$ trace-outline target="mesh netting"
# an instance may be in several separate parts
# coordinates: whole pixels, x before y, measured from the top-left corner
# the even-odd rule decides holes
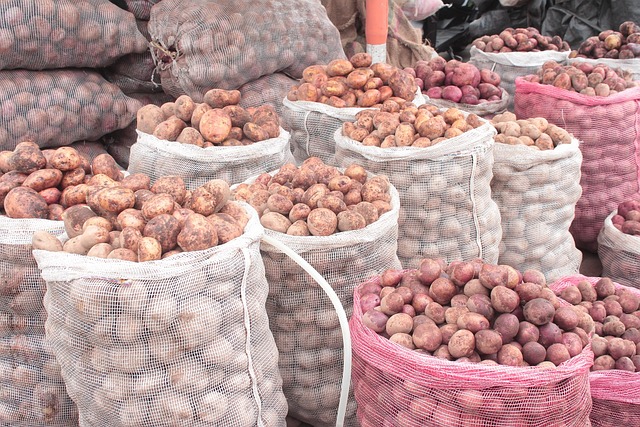
[[[269,327],[265,306],[268,290],[259,248],[263,230],[254,211],[246,209],[251,217],[242,236],[207,250],[181,253],[163,260],[138,263],[111,259],[107,260],[60,252],[32,251],[48,287],[45,299],[47,339],[59,362],[68,393],[77,404],[81,426],[223,426],[228,427],[283,426],[287,408],[278,367],[278,351]]]
[[[128,11],[132,13],[137,19],[142,20],[149,20],[151,8],[162,0],[124,0]]]
[[[284,127],[291,130],[291,148],[295,159],[298,164],[310,157],[319,157],[325,164],[336,165],[335,158],[336,145],[333,135],[336,130],[342,127],[343,122],[356,120],[356,114],[365,109],[356,107],[338,108],[318,102],[300,101],[290,101],[285,97],[282,101],[284,108],[281,116]],[[415,98],[412,102],[417,106],[425,103],[426,99],[422,93],[417,93]]]
[[[244,84],[238,89],[241,93],[239,105],[244,108],[253,107],[257,107],[266,104],[273,106],[279,117],[282,117],[284,107],[282,101],[286,96],[291,87],[299,83],[299,81],[290,77],[283,73],[276,73],[263,76],[253,81]]]
[[[552,281],[560,277],[577,273],[581,264],[582,254],[576,247],[569,229],[575,213],[575,205],[581,195],[580,178],[580,169],[582,157],[578,141],[574,139],[571,144],[561,144],[552,150],[538,151],[526,146],[497,143],[494,147],[493,179],[491,183],[492,197],[500,209],[502,232],[500,248],[499,264],[510,265],[520,271],[535,269],[541,271],[545,274],[547,281]]]
[[[598,59],[584,58],[568,58],[567,63],[571,64],[574,62],[585,62],[593,65],[598,64],[603,64],[614,69],[620,69],[629,72],[632,76],[633,81],[640,80],[640,62],[637,58],[631,59],[622,59],[602,58]]]
[[[98,155],[107,153],[105,147],[102,143],[95,141],[78,141],[70,145],[75,148],[79,153],[87,157],[90,161],[94,159]]]
[[[27,140],[35,142],[42,148],[63,146],[81,140],[95,140],[115,130],[124,128],[135,119],[137,110],[142,106],[140,102],[123,94],[119,88],[106,80],[98,73],[90,70],[69,69],[39,71],[13,70],[0,71],[0,128],[0,150],[13,150],[17,143]]]
[[[595,252],[597,248],[597,238],[605,218],[615,209],[620,202],[638,192],[638,164],[640,164],[640,125],[638,108],[640,103],[640,88],[632,88],[608,97],[588,96],[547,85],[529,82],[519,78],[516,83],[515,112],[518,118],[542,117],[566,130],[581,142],[580,146],[583,156],[580,182],[583,192],[576,205],[575,218],[571,225],[570,230],[578,248]]]
[[[516,86],[515,81],[517,77],[536,73],[543,63],[552,59],[562,65],[566,62],[570,52],[549,51],[531,52],[510,52],[500,53],[484,52],[472,46],[470,50],[470,57],[469,62],[474,65],[479,69],[489,69],[499,74],[501,78],[500,86],[507,91],[510,96],[507,105],[507,109],[512,111],[514,107]]]
[[[4,0],[0,4],[0,69],[23,69],[38,70],[71,67],[100,67],[108,65],[123,55],[136,52],[141,53],[147,49],[148,43],[138,29],[133,15],[121,9],[107,0]]]
[[[12,219],[2,215],[0,219],[0,385],[0,426],[77,426],[77,409],[67,394],[58,363],[45,339],[45,322],[46,314],[43,303],[46,286],[40,275],[36,262],[32,256],[31,245],[33,233],[40,230],[59,235],[65,231],[62,222],[36,219]]]
[[[491,264],[497,264],[501,237],[500,210],[491,197],[491,186],[495,128],[486,123],[479,127],[426,148],[405,147],[387,148],[367,146],[342,135],[342,129],[335,130],[336,164],[345,167],[353,163],[363,166],[369,173],[387,175],[400,194],[400,204],[398,252],[399,258],[405,268],[417,268],[422,259],[428,257],[443,257],[447,262],[480,258]]]
[[[612,221],[612,217],[618,213],[615,209],[605,220],[602,228],[598,236],[598,256],[602,264],[602,276],[608,277],[622,285],[636,288],[640,288],[640,237],[626,234],[614,227]]]
[[[330,21],[324,8],[319,0],[259,0],[248,2],[224,0],[164,0],[152,8],[149,29],[164,91],[175,96],[186,94],[192,97],[194,101],[201,102],[205,92],[212,88],[235,89],[262,76],[281,71],[296,78],[302,77],[302,72],[308,65],[325,64],[334,59],[345,58],[338,30]]]
[[[353,355],[352,377],[355,397],[358,405],[358,418],[362,427],[399,426],[415,426],[419,425],[445,427],[475,426],[490,427],[519,426],[541,427],[560,426],[588,427],[591,402],[589,391],[588,373],[593,360],[593,353],[588,345],[579,355],[553,369],[543,369],[536,367],[491,366],[465,362],[454,362],[424,355],[400,346],[377,334],[363,324],[359,290],[361,285],[354,291],[353,314],[350,321]],[[381,283],[379,277],[374,277],[367,282]]]
[[[167,175],[177,175],[183,178],[188,189],[194,189],[212,179],[222,179],[232,184],[242,182],[267,170],[274,170],[294,160],[289,147],[290,134],[281,128],[279,137],[261,141],[249,145],[224,147],[218,146],[204,148],[178,142],[160,140],[154,136],[138,131],[138,138],[136,143],[131,146],[128,171],[132,173],[143,173],[149,176],[153,182],[159,177]]]
[[[455,102],[443,99],[436,99],[430,98],[425,95],[427,99],[427,103],[435,105],[441,108],[458,108],[466,112],[475,114],[481,117],[489,119],[499,113],[506,111],[508,106],[511,101],[511,97],[507,91],[503,88],[502,91],[502,96],[500,100],[496,101],[490,101],[475,105],[456,103]]]
[[[263,243],[261,247],[269,289],[267,307],[271,328],[280,353],[280,368],[283,379],[283,390],[287,399],[291,415],[316,427],[335,426],[336,418],[342,383],[343,361],[343,341],[337,313],[325,292],[299,265],[270,245]],[[289,247],[317,270],[330,285],[342,303],[347,316],[351,316],[354,286],[373,274],[386,268],[401,268],[397,255],[397,223],[400,203],[397,191],[390,185],[392,210],[380,216],[378,220],[363,229],[338,233],[330,236],[292,236],[266,229],[267,235]],[[345,426],[356,426],[355,403],[352,393],[346,409]]]
[[[593,403],[590,418],[593,427],[609,427],[632,426],[640,425],[640,395],[637,391],[640,387],[640,372],[630,372],[618,370],[607,370],[603,371],[593,371],[589,373],[590,390]],[[549,285],[557,295],[568,286],[576,285],[584,279],[594,286],[601,277],[588,277],[581,275],[575,275],[562,278]],[[640,297],[640,292],[636,280],[636,288],[626,288]],[[619,288],[625,287],[618,283],[614,283]]]

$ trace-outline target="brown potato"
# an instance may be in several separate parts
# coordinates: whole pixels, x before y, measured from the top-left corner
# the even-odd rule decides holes
[[[90,218],[98,215],[86,205],[75,205],[66,209],[62,215],[65,231],[68,237],[71,238],[78,236],[82,234],[84,222]]]
[[[200,133],[196,128],[190,127],[185,127],[181,132],[176,139],[176,143],[177,142],[185,144],[194,145],[200,147],[204,147],[205,143],[204,139]]]
[[[161,214],[148,221],[144,228],[142,233],[144,237],[153,237],[160,243],[163,253],[173,249],[177,246],[177,237],[180,231],[180,225],[178,220],[170,214]]]
[[[267,229],[283,233],[287,233],[287,231],[292,224],[292,222],[285,216],[279,213],[275,212],[267,212],[260,217],[260,221],[263,226]]]
[[[130,189],[117,186],[119,187],[108,187],[97,190],[94,194],[88,194],[87,203],[95,212],[100,213],[106,212],[107,213],[118,214],[128,208],[133,208],[135,204],[135,197],[134,192]]]
[[[152,261],[161,259],[162,255],[162,249],[160,244],[155,238],[151,237],[142,237],[138,243],[137,257],[139,262]]]
[[[116,224],[118,229],[123,230],[126,228],[134,228],[142,232],[147,221],[143,214],[140,210],[133,208],[128,208],[120,212],[116,218]]]
[[[47,219],[49,214],[47,202],[39,193],[32,189],[27,187],[15,187],[8,192],[4,200],[4,208],[6,215],[10,218],[32,218]]]
[[[187,127],[187,123],[175,116],[170,116],[170,117],[158,124],[154,130],[152,134],[157,138],[163,140],[172,141],[176,141],[181,132]]]
[[[136,262],[138,262],[138,257],[137,253],[129,249],[123,248],[117,248],[110,252],[107,259],[115,259]]]
[[[91,164],[91,170],[94,175],[103,174],[107,176],[115,181],[120,181],[124,176],[122,172],[119,168],[114,158],[108,154],[105,153],[97,155],[92,161]]]
[[[25,180],[22,185],[33,189],[38,192],[53,187],[57,187],[60,183],[63,177],[63,173],[57,169],[41,169],[31,173]]]
[[[81,167],[64,172],[62,179],[59,185],[62,189],[66,188],[66,187],[78,185],[84,183],[85,178],[86,174],[85,170]]]
[[[191,97],[187,95],[181,95],[174,101],[174,115],[179,119],[187,123],[190,122],[192,115],[196,105]]]
[[[183,178],[177,175],[165,175],[156,180],[151,187],[151,191],[156,194],[167,194],[171,195],[176,203],[183,206],[187,192],[186,186]]]
[[[207,104],[214,109],[220,109],[228,105],[235,105],[239,103],[241,98],[241,92],[238,90],[228,90],[215,88],[208,91],[204,94],[203,102]]]
[[[240,226],[234,218],[227,214],[220,213],[216,213],[207,217],[207,219],[212,225],[216,232],[218,240],[218,244],[224,244],[242,235],[243,233],[243,227]]]
[[[49,159],[49,163],[51,168],[57,169],[63,172],[71,171],[82,166],[82,161],[81,157],[79,153],[75,148],[66,146],[57,148],[51,155]]]
[[[143,237],[140,229],[132,227],[124,227],[121,231],[118,236],[118,247],[125,248],[137,253],[140,239]]]
[[[164,214],[173,214],[176,204],[174,198],[169,194],[165,193],[155,194],[155,195],[147,200],[142,206],[141,212],[143,216],[147,221],[159,215]]]
[[[178,235],[177,240],[178,246],[184,251],[192,251],[203,250],[215,246],[219,243],[216,229],[210,220],[202,215],[195,213],[191,213],[185,220],[182,229]]]
[[[33,250],[61,251],[63,250],[63,245],[61,241],[54,235],[46,231],[42,230],[38,230],[33,233],[31,246]]]
[[[199,123],[199,131],[206,140],[215,144],[223,142],[230,134],[232,126],[232,120],[228,113],[222,109],[218,108],[213,108],[213,109],[206,111],[202,116]]]
[[[12,170],[24,173],[29,174],[37,170],[45,168],[47,163],[46,159],[37,145],[29,144],[24,142],[17,144],[8,160]]]
[[[338,222],[337,215],[329,209],[323,208],[312,209],[307,218],[307,223],[310,233],[315,236],[328,236],[334,234],[337,228]]]
[[[114,249],[111,244],[107,243],[98,243],[89,250],[86,255],[88,256],[106,259],[108,256]]]
[[[158,125],[166,119],[164,113],[160,107],[154,104],[148,104],[138,109],[137,114],[136,123],[137,129],[143,132],[148,134],[152,134]]]
[[[235,201],[228,201],[219,210],[220,213],[228,214],[236,220],[243,230],[248,222],[250,218],[245,208]]]
[[[146,189],[147,191],[150,187],[150,177],[143,173],[133,173],[126,176],[120,181],[120,185],[126,188],[128,188],[135,192],[141,189]]]
[[[269,139],[269,133],[267,130],[256,124],[251,122],[247,122],[249,123],[245,123],[242,129],[244,134],[253,142],[257,142]]]

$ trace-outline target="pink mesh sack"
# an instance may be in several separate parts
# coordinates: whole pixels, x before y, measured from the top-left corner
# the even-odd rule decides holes
[[[287,409],[278,366],[278,351],[271,332],[265,306],[268,289],[259,247],[264,231],[254,210],[246,209],[250,217],[243,235],[210,249],[181,253],[162,260],[137,263],[58,252],[34,250],[33,254],[47,286],[44,305],[47,312],[46,339],[58,361],[69,394],[77,406],[82,427],[166,426],[283,427]]]
[[[42,148],[58,147],[82,140],[95,140],[109,133],[127,126],[135,119],[137,110],[142,106],[140,102],[127,96],[115,85],[110,83],[95,71],[82,69],[60,69],[43,71],[9,70],[0,71],[0,142],[0,150],[12,150],[17,143],[27,140],[35,142]]]
[[[576,204],[575,217],[570,229],[578,248],[595,252],[597,248],[597,237],[605,219],[617,206],[621,201],[638,192],[640,155],[640,130],[638,126],[640,98],[640,87],[628,89],[612,96],[604,97],[584,95],[548,85],[528,82],[523,79],[516,79],[515,112],[518,118],[544,117],[551,123],[558,125],[574,135],[581,143],[580,147],[583,155],[581,174],[582,195]]]
[[[491,182],[491,196],[500,209],[502,233],[498,263],[509,265],[520,271],[531,269],[542,271],[549,282],[563,276],[578,273],[583,254],[576,248],[574,240],[569,230],[575,214],[575,205],[581,195],[580,172],[582,157],[578,142],[575,138],[570,144],[561,144],[552,150],[535,150],[527,146],[495,143],[494,150],[493,178]]]
[[[350,322],[353,356],[352,378],[359,422],[362,427],[387,427],[410,426],[441,427],[547,427],[554,426],[577,427],[589,426],[591,399],[589,392],[588,372],[594,358],[589,345],[578,355],[554,369],[531,367],[494,366],[463,362],[454,362],[420,354],[396,344],[374,332],[363,324],[360,304],[359,289],[368,283],[380,283],[378,276],[358,286],[354,293],[353,313]]]
[[[636,288],[640,288],[640,236],[629,235],[624,233],[613,226],[612,217],[618,213],[616,209],[605,219],[604,224],[598,236],[598,256],[602,265],[602,276],[611,278],[614,281],[622,285]]]
[[[630,372],[618,370],[607,370],[603,371],[593,371],[589,373],[589,380],[592,400],[593,404],[590,416],[592,427],[608,427],[635,426],[640,425],[640,385],[640,372]],[[588,277],[581,275],[575,275],[562,278],[549,286],[557,294],[569,285],[576,285],[581,281],[585,280],[594,285],[601,278],[597,277]],[[640,276],[636,276],[635,289],[615,283],[617,288],[627,288],[640,297],[640,290],[636,289],[640,280]]]
[[[107,0],[6,0],[0,3],[0,69],[25,69],[36,70],[73,67],[102,67],[110,64],[120,57],[132,53],[141,53],[148,49],[148,43],[138,29],[134,16]]]
[[[46,313],[43,303],[46,285],[40,276],[36,262],[32,255],[31,242],[36,231],[44,231],[60,236],[64,231],[63,222],[38,219],[13,219],[1,214],[0,219],[0,385],[0,425],[16,427],[41,426],[73,427],[78,425],[78,414],[76,406],[67,393],[60,371],[60,366],[45,338],[45,325]]]
[[[249,2],[226,0],[163,0],[152,8],[148,29],[152,39],[152,52],[155,56],[163,90],[176,97],[184,93],[190,96],[197,102],[201,102],[205,92],[211,88],[236,89],[245,83],[276,72],[283,72],[295,78],[302,78],[302,71],[309,65],[328,63],[332,59],[345,58],[338,30],[330,21],[324,8],[319,0],[260,0]]]

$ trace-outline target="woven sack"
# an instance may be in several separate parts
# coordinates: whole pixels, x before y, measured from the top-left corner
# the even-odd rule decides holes
[[[602,265],[602,276],[611,278],[615,282],[628,287],[640,288],[640,237],[626,234],[614,227],[612,221],[613,216],[617,215],[617,210],[614,210],[605,220],[602,228],[598,236],[598,256]]]

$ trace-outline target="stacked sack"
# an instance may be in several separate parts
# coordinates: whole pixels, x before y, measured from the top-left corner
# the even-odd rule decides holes
[[[355,120],[356,114],[366,108],[379,108],[387,100],[391,98],[399,102],[412,101],[418,105],[425,102],[413,76],[401,69],[385,63],[372,64],[372,55],[363,52],[355,54],[347,60],[337,57],[326,64],[318,64],[310,66],[305,69],[299,82],[291,87],[283,103],[283,121],[285,128],[291,132],[291,142],[293,154],[298,164],[310,157],[318,157],[327,164],[336,165],[335,160],[336,149],[333,134],[344,122]]]
[[[477,258],[497,263],[501,238],[500,211],[491,197],[491,186],[495,128],[475,114],[467,114],[455,108],[443,109],[427,104],[417,106],[410,102],[399,103],[392,99],[387,99],[380,110],[370,109],[358,113],[354,122],[346,122],[334,134],[336,149],[336,164],[345,167],[352,163],[360,164],[370,173],[387,175],[400,195],[401,208],[399,222],[398,256],[403,265],[414,268],[424,256],[441,257],[448,261]]]
[[[533,118],[518,121],[512,112],[496,115],[491,122],[498,132],[495,138],[493,177],[491,184],[492,197],[500,208],[502,232],[499,263],[509,265],[519,270],[535,269],[544,272],[547,280],[552,281],[559,277],[577,273],[581,264],[582,254],[576,247],[569,229],[575,214],[575,205],[581,195],[580,172],[582,157],[578,141],[562,128],[549,123],[543,118]]]
[[[640,89],[628,73],[602,64],[594,65],[584,62],[574,62],[570,65],[563,65],[549,60],[536,73],[516,79],[515,114],[522,119],[541,117],[571,133],[575,138],[581,141],[580,147],[583,157],[580,182],[583,192],[576,205],[575,218],[570,228],[578,248],[593,252],[597,251],[597,237],[607,216],[616,208],[618,203],[638,193],[639,168],[637,162],[640,134],[636,126],[640,96]]]
[[[49,0],[36,3],[22,0],[4,2],[0,10],[0,28],[6,52],[0,61],[0,90],[3,100],[0,139],[2,149],[12,149],[17,143],[29,139],[44,147],[67,145],[82,139],[96,139],[112,131],[126,127],[134,119],[139,103],[123,94],[119,88],[105,80],[97,71],[90,69],[107,66],[126,54],[145,52],[148,44],[137,27],[134,16],[106,0],[95,0],[78,2]]]

